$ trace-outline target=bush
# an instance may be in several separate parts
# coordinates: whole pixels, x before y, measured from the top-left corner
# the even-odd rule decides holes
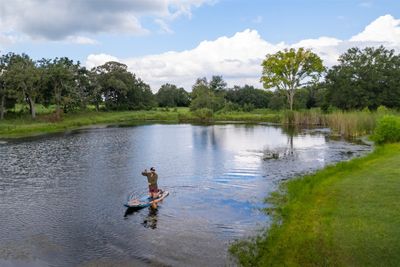
[[[223,109],[219,111],[223,113],[224,112],[228,112],[239,111],[241,110],[241,106],[239,104],[235,103],[229,101],[228,103],[227,101]]]
[[[382,105],[377,108],[377,112],[380,114],[387,114],[389,113],[389,109],[386,107]]]
[[[373,139],[376,143],[380,144],[387,143],[399,142],[400,140],[400,117],[398,117],[391,115],[386,115],[380,120],[379,120],[374,134]]]
[[[213,111],[210,109],[206,108],[202,108],[200,109],[196,109],[193,113],[197,119],[198,117],[198,119],[203,122],[207,122],[211,120],[213,116]]]
[[[245,103],[243,107],[243,111],[248,112],[250,112],[254,110],[255,108],[255,106],[251,103]]]

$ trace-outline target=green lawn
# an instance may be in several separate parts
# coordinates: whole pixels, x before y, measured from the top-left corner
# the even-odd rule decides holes
[[[400,143],[377,148],[372,154],[364,158],[352,160],[329,167],[315,174],[290,181],[283,185],[281,193],[274,194],[268,201],[275,207],[270,210],[274,220],[273,225],[262,235],[254,241],[242,241],[232,245],[231,250],[244,266],[400,266]]]

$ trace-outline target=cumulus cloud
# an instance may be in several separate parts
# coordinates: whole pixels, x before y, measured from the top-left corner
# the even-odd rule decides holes
[[[66,40],[72,43],[87,45],[92,45],[97,44],[99,43],[95,40],[87,37],[81,36],[68,36]]]
[[[115,57],[110,55],[104,54],[97,54],[95,55],[90,55],[87,57],[86,66],[89,69],[103,64],[110,61],[122,61]]]
[[[1,6],[0,34],[6,29],[11,30],[17,35],[25,35],[33,39],[56,40],[63,40],[86,34],[109,33],[142,34],[148,33],[148,31],[141,23],[140,18],[147,16],[151,16],[160,19],[172,20],[182,15],[190,16],[192,8],[197,7],[205,3],[211,3],[214,1],[208,0],[95,0],[12,0]],[[164,20],[163,30],[168,29],[167,25]]]
[[[134,72],[152,87],[153,91],[157,91],[163,83],[172,83],[190,90],[196,78],[205,76],[222,75],[227,82],[229,86],[249,84],[258,87],[262,87],[259,81],[262,69],[260,65],[266,54],[273,53],[283,49],[292,47],[296,48],[301,47],[310,48],[323,59],[325,65],[330,66],[336,63],[339,56],[348,49],[355,46],[359,47],[374,46],[382,44],[400,51],[400,22],[390,15],[386,15],[379,18],[366,27],[364,31],[352,37],[348,40],[342,40],[330,37],[322,37],[315,39],[306,39],[293,44],[278,43],[274,44],[263,39],[257,31],[248,29],[229,37],[224,36],[212,41],[203,41],[194,49],[177,52],[172,51],[160,54],[133,58],[116,59],[110,55],[99,54],[89,56],[86,63],[88,67],[102,64],[110,60],[119,61],[128,65],[130,71]]]
[[[400,44],[400,19],[396,19],[390,15],[386,15],[380,17],[367,26],[364,31],[352,37],[349,41],[360,42],[383,42],[393,44]]]

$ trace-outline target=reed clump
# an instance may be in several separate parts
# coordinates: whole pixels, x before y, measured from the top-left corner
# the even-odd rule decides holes
[[[322,113],[320,109],[309,109],[311,110],[293,111],[285,111],[282,117],[282,123],[287,125],[306,126],[327,126],[326,115]]]
[[[377,125],[377,121],[385,115],[399,115],[393,110],[391,110],[384,107],[379,107],[377,111],[372,112],[367,109],[356,111],[344,111],[338,110],[328,113],[324,113],[319,109],[314,109],[298,111],[284,111],[282,117],[281,123],[285,125],[298,126],[309,126],[328,127],[332,130],[333,134],[344,137],[357,137],[372,134]]]
[[[333,132],[340,136],[349,137],[355,137],[372,134],[376,126],[377,120],[380,116],[380,114],[376,112],[364,111],[337,111],[326,115],[327,126],[329,126]]]

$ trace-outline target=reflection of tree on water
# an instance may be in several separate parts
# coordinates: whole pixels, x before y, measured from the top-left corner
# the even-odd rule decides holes
[[[290,126],[285,126],[287,127],[282,127],[282,131],[287,135],[287,145],[284,147],[278,147],[274,149],[265,149],[264,152],[263,158],[264,160],[273,159],[283,158],[288,156],[292,156],[295,155],[294,142],[293,144],[294,136],[298,135],[300,130],[296,127]]]
[[[147,228],[156,229],[157,227],[158,215],[157,217],[158,211],[158,209],[157,208],[149,207],[148,210],[149,211],[148,215],[144,220],[142,224],[145,228]]]

